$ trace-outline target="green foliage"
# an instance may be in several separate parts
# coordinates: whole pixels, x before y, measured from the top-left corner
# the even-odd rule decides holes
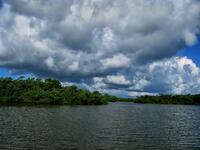
[[[50,79],[43,80],[41,79],[32,78],[24,79],[24,77],[20,77],[19,79],[15,80],[11,78],[0,78],[0,104],[31,104],[29,105],[36,104],[41,104],[62,105],[96,105],[105,104],[110,101],[114,102],[118,100],[115,96],[111,96],[107,94],[103,94],[98,92],[98,91],[91,92],[87,90],[81,89],[79,89],[75,86],[62,87],[60,82],[56,80]]]
[[[144,103],[161,104],[180,104],[185,105],[183,104],[190,105],[200,105],[200,95],[162,95],[158,96],[145,96],[139,97],[135,99],[134,100],[135,103]]]

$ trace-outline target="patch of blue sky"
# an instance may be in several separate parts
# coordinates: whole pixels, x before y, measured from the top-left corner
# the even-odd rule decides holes
[[[200,42],[197,43],[197,44],[191,47],[188,47],[181,50],[177,53],[177,56],[186,56],[191,59],[192,59],[195,64],[199,67],[200,67]],[[200,36],[199,39],[198,41],[200,41]]]
[[[13,73],[11,72],[13,71],[11,71],[5,67],[0,67],[0,77],[4,78],[9,77],[13,77],[11,78],[16,79],[20,77],[20,76],[24,76],[24,78],[27,78],[32,76],[27,72],[21,74]]]

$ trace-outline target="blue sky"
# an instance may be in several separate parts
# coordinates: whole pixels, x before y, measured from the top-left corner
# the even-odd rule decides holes
[[[1,8],[3,3],[2,0],[0,0],[0,6]]]
[[[20,76],[24,76],[26,78],[30,77],[32,75],[28,72],[19,74],[17,73],[11,73],[9,69],[5,67],[1,67],[0,70],[0,77],[6,78],[7,77],[11,77],[15,79],[19,78]]]
[[[200,45],[198,35],[200,35],[200,1],[196,0],[169,0],[164,1],[160,0],[123,0],[105,0],[97,1],[89,0],[81,1],[69,0],[65,1],[61,0],[41,0],[7,0],[3,2],[0,0],[0,77],[5,77],[9,76],[16,77],[26,74],[25,76],[33,75],[40,78],[54,78],[60,80],[63,84],[68,85],[74,84],[92,90],[96,90],[116,95],[131,97],[149,94],[192,94],[199,93],[200,89]]]
[[[6,77],[9,76],[8,70],[5,68],[1,68],[0,73],[1,78],[2,77]]]
[[[200,46],[199,41],[197,44],[191,47],[185,48],[179,51],[178,50],[177,56],[186,56],[194,61],[194,63],[200,67]]]

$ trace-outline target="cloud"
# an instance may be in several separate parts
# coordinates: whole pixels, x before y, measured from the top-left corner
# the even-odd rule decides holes
[[[198,39],[197,41],[197,36],[194,34],[190,32],[185,32],[184,36],[185,34],[185,41],[188,46],[192,46],[197,43]]]
[[[108,58],[101,60],[101,62],[103,69],[119,68],[129,67],[130,63],[130,59],[122,54],[116,54],[118,55],[114,55],[112,58]]]
[[[131,88],[138,88],[144,91],[151,93],[162,93],[183,94],[181,93],[187,94],[191,93],[193,94],[197,94],[200,90],[200,68],[197,67],[192,60],[187,58],[188,57],[173,57],[173,58],[151,63],[145,67],[145,71],[140,72],[136,72],[136,73],[133,79],[134,83],[133,87]]]
[[[150,95],[154,96],[159,95],[155,93],[141,92],[130,92],[129,91],[128,96],[132,97],[136,97],[141,96]]]
[[[103,78],[95,77],[92,87],[104,92],[110,92],[118,95],[120,93],[127,97],[132,97],[144,95],[170,94],[198,94],[200,90],[200,68],[196,66],[196,64],[190,59],[186,57],[174,57],[159,61],[153,62],[144,66],[141,66],[137,69],[133,73],[124,75],[109,75]]]
[[[123,0],[86,0],[82,1],[78,0],[45,0],[5,0],[0,10],[0,66],[15,70],[29,72],[41,77],[53,77],[65,82],[72,82],[78,84],[83,83],[96,88],[104,87],[104,89],[122,88],[122,84],[131,87],[122,90],[134,90],[141,91],[150,89],[153,92],[160,88],[160,92],[166,91],[170,91],[170,87],[157,88],[160,84],[156,81],[153,88],[152,83],[147,77],[146,65],[173,57],[181,48],[194,45],[197,41],[197,36],[200,32],[200,2],[197,0]],[[119,76],[113,84],[109,83],[108,76]],[[94,84],[94,77],[103,79],[101,83]],[[120,75],[125,77],[119,77]],[[173,61],[173,59],[168,60]]]
[[[129,82],[123,75],[108,75],[106,78],[106,82],[110,84],[123,85],[129,85],[130,84],[130,80]]]

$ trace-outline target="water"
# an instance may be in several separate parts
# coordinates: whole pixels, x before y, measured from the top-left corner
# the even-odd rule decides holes
[[[109,105],[101,106],[86,106],[72,107],[68,106],[54,107],[12,107],[4,106],[0,107],[0,150],[21,150],[25,149],[32,150],[45,150],[49,149],[56,150],[73,149],[90,150],[97,149],[102,150],[106,149],[111,150],[158,150],[165,150],[170,149],[175,150],[179,149],[181,150],[200,149],[200,106],[164,105],[148,105],[128,103],[110,103]]]

